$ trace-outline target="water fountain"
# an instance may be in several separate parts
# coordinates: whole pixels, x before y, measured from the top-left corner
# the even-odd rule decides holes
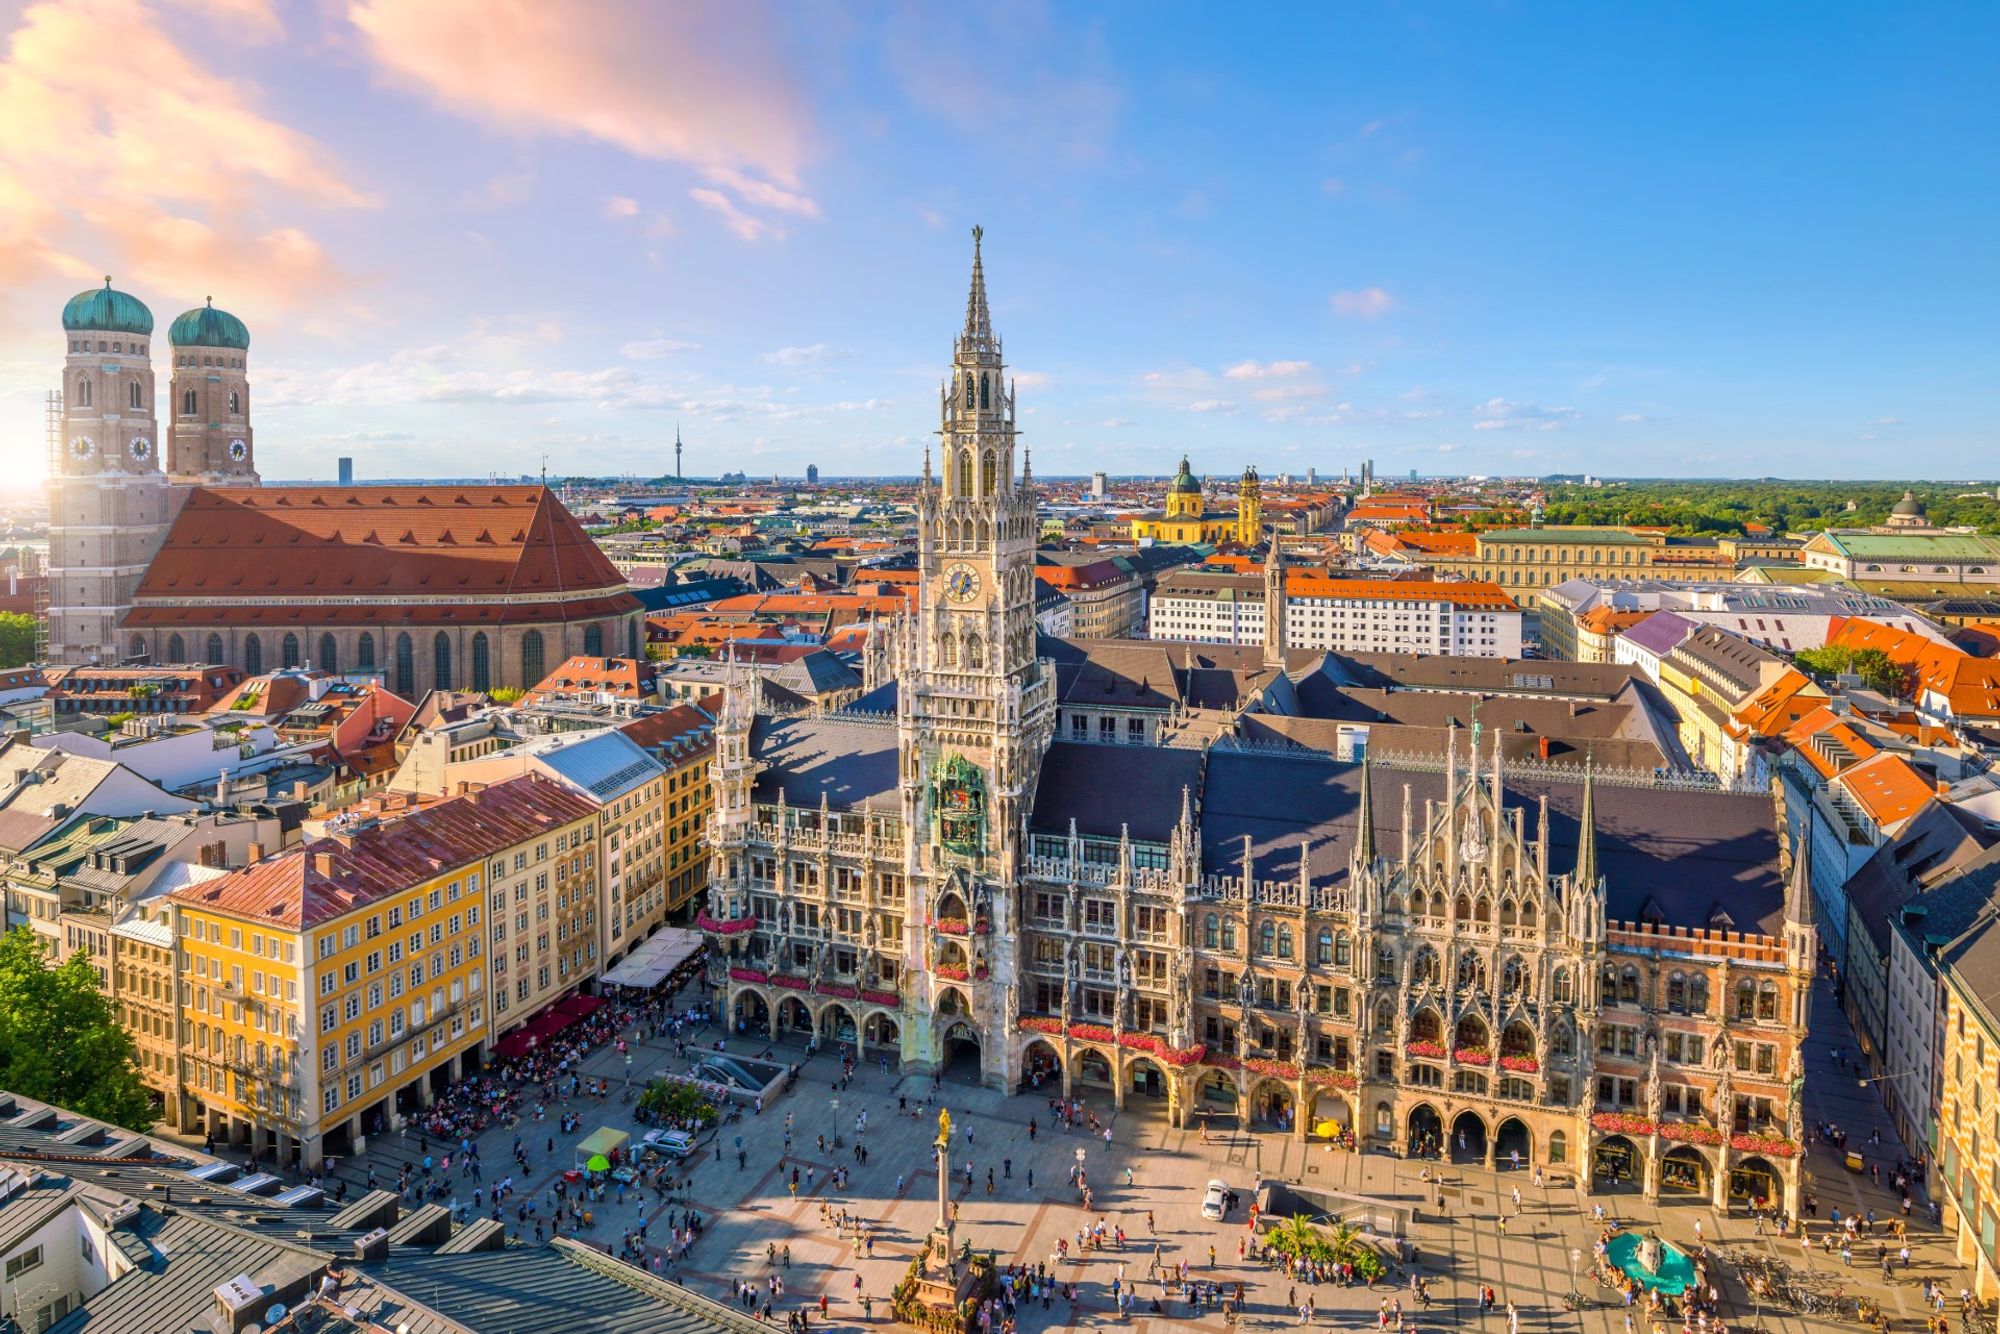
[[[1687,1255],[1651,1231],[1642,1234],[1628,1231],[1616,1234],[1606,1245],[1609,1261],[1642,1286],[1677,1297],[1696,1282],[1694,1265]]]

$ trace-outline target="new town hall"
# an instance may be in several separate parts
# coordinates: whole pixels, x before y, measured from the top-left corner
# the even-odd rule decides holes
[[[1502,763],[1500,729],[1454,728],[1438,755],[1352,763],[1321,750],[1110,735],[1059,726],[1073,664],[1164,647],[1038,640],[1032,613],[1035,492],[1026,458],[1015,461],[1015,398],[991,324],[976,231],[971,294],[941,398],[941,473],[924,462],[917,610],[871,648],[872,692],[842,714],[756,715],[748,688],[731,687],[718,730],[708,912],[713,981],[738,1032],[805,1032],[1009,1089],[1037,1084],[1172,1121],[1232,1117],[1264,1130],[1577,1172],[1588,1186],[1800,1205],[1800,1051],[1817,944],[1804,872],[1782,849],[1774,797],[1582,767]],[[1319,660],[1274,646],[1187,658],[1186,676],[1234,670],[1237,708],[1282,713],[1306,693]]]

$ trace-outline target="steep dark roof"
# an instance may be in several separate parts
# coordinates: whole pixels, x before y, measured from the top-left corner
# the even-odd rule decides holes
[[[1853,913],[1863,925],[1880,956],[1887,953],[1893,919],[1906,905],[1921,901],[1960,870],[1974,863],[1997,839],[1976,816],[1948,803],[1931,801],[1893,839],[1877,849],[1848,882],[1845,893]]]
[[[1192,749],[1058,742],[1051,747],[1043,762],[1034,801],[1032,824],[1038,832],[1065,834],[1073,817],[1082,836],[1117,838],[1125,825],[1134,841],[1166,843],[1180,815],[1183,786],[1199,798],[1202,787],[1203,752]]]
[[[757,778],[753,800],[775,803],[781,790],[787,802],[795,806],[818,806],[823,793],[833,807],[894,811],[900,808],[898,794],[898,731],[891,718],[881,722],[823,717],[770,718],[759,716],[752,727],[752,754],[768,766]]]

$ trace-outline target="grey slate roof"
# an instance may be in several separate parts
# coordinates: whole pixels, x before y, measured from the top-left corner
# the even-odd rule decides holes
[[[1775,932],[1782,922],[1783,891],[1771,798],[1607,783],[1596,785],[1598,857],[1608,884],[1608,916],[1618,920],[1655,920],[1672,925],[1708,928],[1724,911],[1736,930]],[[1357,822],[1360,766],[1319,755],[1216,750],[1209,751],[1195,796],[1205,873],[1241,875],[1246,835],[1255,876],[1261,880],[1296,879],[1303,841],[1312,883],[1337,887],[1347,878]],[[1071,743],[1051,748],[1031,821],[1037,833],[1064,833],[1073,815],[1081,831],[1116,837],[1118,820],[1131,819],[1133,838],[1162,843],[1179,811],[1180,756],[1199,752]],[[1541,794],[1550,797],[1550,872],[1567,873],[1576,863],[1582,784],[1510,778],[1506,784],[1507,805],[1523,809],[1525,828],[1535,830]],[[1374,777],[1376,845],[1382,856],[1400,857],[1402,789],[1407,783],[1419,825],[1426,800],[1443,797],[1444,774],[1376,765]]]
[[[1853,915],[1861,921],[1879,956],[1887,954],[1893,917],[1909,904],[1923,900],[1994,845],[1997,837],[1976,816],[1947,802],[1930,802],[1891,840],[1880,847],[1850,879],[1844,891]]]
[[[1166,843],[1180,815],[1184,785],[1200,798],[1204,752],[1192,749],[1059,742],[1051,746],[1043,762],[1034,801],[1032,827],[1040,833],[1067,834],[1069,820],[1074,817],[1079,835],[1116,839],[1125,825],[1134,841]]]
[[[776,802],[779,792],[793,806],[818,806],[823,793],[833,807],[898,811],[898,733],[892,714],[880,721],[810,715],[786,718],[757,717],[752,728],[751,754],[769,766],[757,777],[752,799],[759,802]]]

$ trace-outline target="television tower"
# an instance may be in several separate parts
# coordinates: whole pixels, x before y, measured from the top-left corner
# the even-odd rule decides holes
[[[676,459],[675,479],[678,485],[682,480],[682,442],[677,422],[676,425],[676,434],[674,447]]]

